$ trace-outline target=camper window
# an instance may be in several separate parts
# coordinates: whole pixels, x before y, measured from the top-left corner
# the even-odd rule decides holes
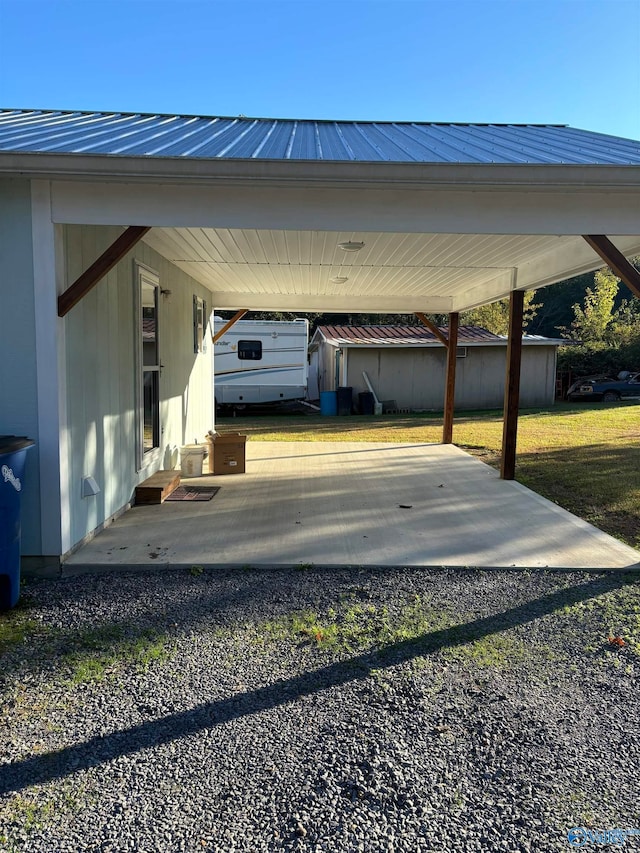
[[[238,358],[244,360],[262,360],[262,342],[258,340],[240,340],[238,343]]]

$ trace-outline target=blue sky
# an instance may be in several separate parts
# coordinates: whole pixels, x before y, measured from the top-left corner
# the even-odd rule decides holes
[[[0,107],[127,111],[333,119],[561,123],[640,140],[640,0],[251,0],[0,0]]]

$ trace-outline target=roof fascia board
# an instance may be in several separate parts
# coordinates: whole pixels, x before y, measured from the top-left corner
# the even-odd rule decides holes
[[[559,282],[581,274],[594,271],[602,267],[603,262],[584,241],[565,240],[557,250],[518,267],[518,290],[533,290]],[[455,311],[464,311],[508,297],[512,289],[511,283],[503,277],[456,294],[453,301]],[[628,256],[640,255],[640,241],[638,237],[625,237],[616,240],[621,250]]]
[[[504,277],[501,279],[475,286],[461,293],[456,294],[453,300],[454,306],[454,311],[460,312],[465,311],[509,297],[514,288],[512,275],[509,282]],[[524,288],[517,286],[519,290],[532,288]],[[563,276],[557,279],[562,280]]]
[[[291,186],[219,186],[56,181],[52,185],[52,209],[54,221],[64,224],[115,225],[147,225],[161,227],[209,227],[266,229],[412,233],[579,235],[586,233],[606,233],[614,235],[638,235],[638,196],[631,193],[572,193],[561,191],[545,194],[511,190],[504,192],[475,190],[409,189],[399,187],[350,189]]]
[[[465,186],[482,186],[486,188],[528,187],[530,191],[544,192],[546,188],[572,188],[578,191],[597,189],[637,189],[640,185],[640,166],[545,164],[409,163],[367,162],[174,158],[10,152],[0,152],[0,173],[11,173],[48,179],[63,177],[86,180],[123,178],[142,181],[160,179],[164,182],[225,182],[230,181],[316,183],[339,185],[350,184],[409,186],[423,185],[457,188]]]
[[[251,310],[287,311],[296,312],[311,311],[341,313],[360,312],[364,310],[373,313],[414,313],[417,307],[412,301],[420,298],[406,296],[384,297],[373,295],[364,297],[360,294],[346,295],[317,295],[284,293],[249,293],[217,292],[212,288],[212,304],[215,310],[241,310],[249,305]],[[433,313],[451,313],[451,299],[447,297],[435,297],[429,302],[433,307],[428,310]]]
[[[531,289],[555,283],[571,277],[596,270],[603,266],[603,260],[583,241],[572,241],[566,241],[562,249],[550,255],[549,253],[528,263],[521,265],[518,270],[518,284],[520,289]],[[628,237],[614,238],[619,249],[628,257],[640,254],[640,237]]]
[[[315,342],[316,339],[329,340],[324,334],[321,327],[317,327],[310,341],[310,344]]]
[[[494,277],[490,280],[481,284],[470,287],[466,290],[455,294],[453,298],[454,312],[461,312],[477,306],[497,301],[510,294],[513,288],[514,276],[514,269],[509,269]]]

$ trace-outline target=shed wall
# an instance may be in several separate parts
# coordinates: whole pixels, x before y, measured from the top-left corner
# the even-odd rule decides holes
[[[378,348],[348,349],[347,362],[348,385],[352,386],[355,401],[359,392],[367,390],[362,374],[366,370],[379,400],[395,400],[399,408],[414,410],[441,410],[443,406],[445,381],[446,355],[444,348],[428,348],[406,348],[393,350]],[[506,346],[494,347],[467,347],[467,357],[457,359],[455,406],[460,409],[482,409],[499,408],[503,406],[506,363]],[[521,378],[521,407],[550,405],[554,402],[555,382],[555,346],[523,347]],[[324,345],[324,349],[334,352],[334,348]]]
[[[336,360],[338,348],[329,344],[323,343],[318,347],[316,363],[318,387],[319,391],[330,391],[335,390],[336,386]]]
[[[66,316],[67,420],[70,467],[65,479],[70,501],[71,544],[80,541],[130,501],[136,485],[158,469],[176,467],[180,445],[203,441],[207,431],[213,427],[213,362],[209,334],[206,353],[193,353],[193,295],[205,298],[210,313],[211,295],[208,290],[141,242]],[[135,294],[137,283],[135,262],[143,265],[158,274],[161,289],[171,290],[170,295],[158,297],[158,339],[162,369],[160,377],[160,452],[146,454],[141,471],[136,470],[138,435],[136,427]],[[67,283],[71,283],[118,235],[121,229],[86,226],[66,226],[64,237]],[[101,489],[99,495],[82,498],[81,489],[83,477],[93,476]]]

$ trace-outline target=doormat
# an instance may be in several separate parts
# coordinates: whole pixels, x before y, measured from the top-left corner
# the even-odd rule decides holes
[[[219,487],[178,486],[164,501],[209,501],[215,496],[220,489]]]

